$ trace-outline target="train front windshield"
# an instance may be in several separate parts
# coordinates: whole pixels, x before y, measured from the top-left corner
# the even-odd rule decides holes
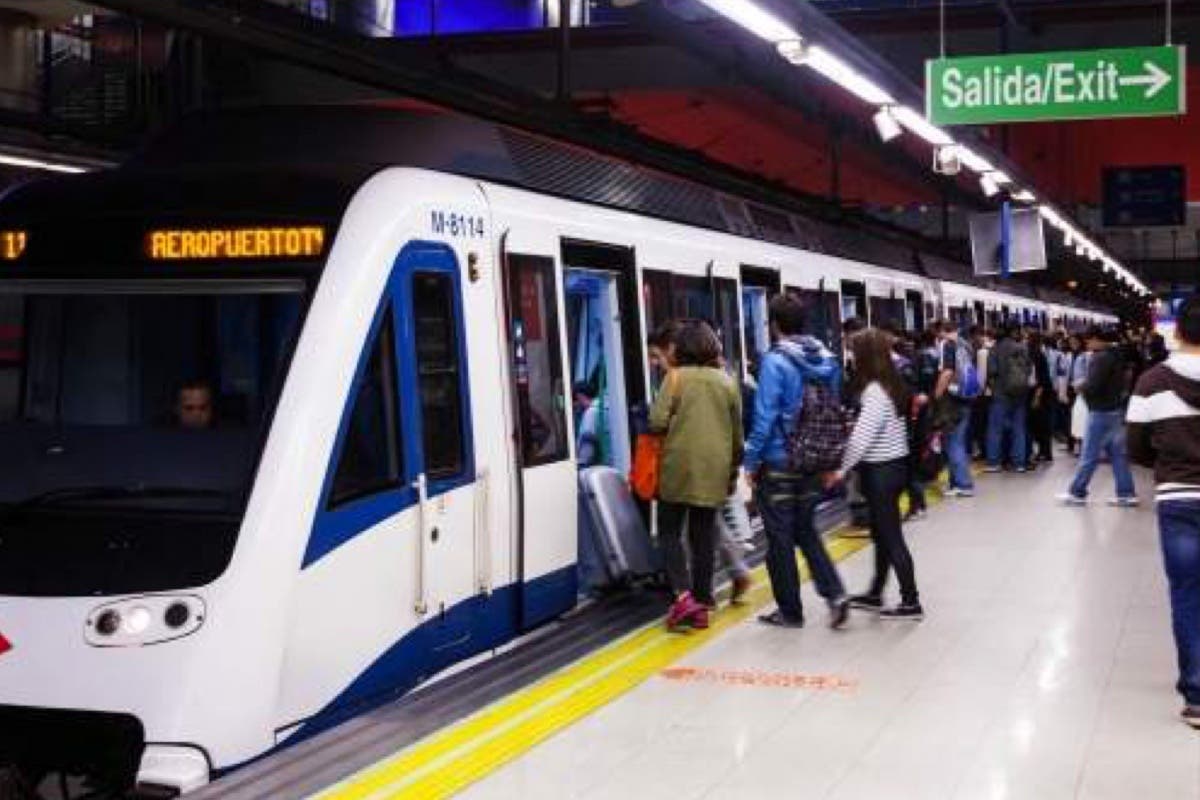
[[[223,569],[246,501],[269,420],[300,325],[304,304],[303,284],[240,285],[232,281],[190,284],[142,282],[18,286],[0,284],[0,469],[0,594],[66,594],[165,588],[212,578]],[[95,547],[86,540],[109,536],[115,518],[127,548],[124,578],[107,577],[111,585],[47,574],[75,556],[82,558]],[[157,520],[159,532],[139,539],[136,521]],[[194,562],[172,578],[162,559]]]

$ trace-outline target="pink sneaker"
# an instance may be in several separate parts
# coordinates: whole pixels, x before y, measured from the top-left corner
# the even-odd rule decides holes
[[[696,601],[690,592],[683,592],[676,599],[669,611],[666,622],[667,628],[672,631],[684,630],[689,627],[708,627],[707,609]],[[701,621],[702,625],[696,625],[696,621]]]

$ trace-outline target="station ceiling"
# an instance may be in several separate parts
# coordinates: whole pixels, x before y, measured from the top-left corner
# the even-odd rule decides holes
[[[963,236],[967,212],[994,207],[965,176],[952,180],[933,174],[929,147],[919,142],[881,143],[866,107],[814,74],[793,69],[728,22],[705,15],[694,0],[651,0],[589,3],[598,25],[571,29],[566,71],[561,68],[559,31],[534,24],[523,30],[479,30],[451,35],[383,37],[378,24],[369,32],[336,30],[290,11],[351,7],[357,20],[385,6],[421,12],[424,0],[398,4],[329,0],[326,4],[213,0],[203,5],[183,0],[103,0],[101,14],[115,12],[132,22],[138,48],[163,40],[163,85],[153,86],[162,107],[102,144],[115,152],[132,149],[142,134],[181,110],[205,104],[386,99],[407,87],[423,99],[480,114],[495,109],[544,132],[578,139],[597,132],[598,146],[631,158],[659,156],[683,169],[705,164],[792,194],[815,209],[854,211],[936,240]],[[1167,119],[995,126],[977,131],[983,142],[1008,156],[1041,193],[1086,222],[1095,217],[1103,166],[1182,163],[1188,171],[1188,201],[1200,207],[1200,115]],[[1158,44],[1163,40],[1163,3],[1134,0],[947,0],[947,50],[952,54]],[[884,61],[897,79],[919,84],[925,59],[937,53],[938,4],[932,0],[774,0],[779,8],[817,9]],[[1164,281],[1195,281],[1200,267],[1199,219],[1179,230],[1105,231],[1098,239],[1129,264],[1139,262],[1147,277]],[[57,27],[84,6],[67,0],[0,0],[0,26],[18,12]],[[1176,41],[1200,43],[1200,1],[1174,0]],[[209,40],[199,78],[171,61],[184,38],[176,32]],[[97,146],[86,131],[57,129],[51,140]],[[1190,67],[1189,108],[1200,109],[1200,70]],[[12,117],[0,118],[0,138],[21,127]],[[202,85],[174,86],[181,75]],[[437,0],[443,9],[472,4]],[[475,13],[493,0],[472,0]],[[1055,276],[1064,283],[1072,275],[1070,268]]]

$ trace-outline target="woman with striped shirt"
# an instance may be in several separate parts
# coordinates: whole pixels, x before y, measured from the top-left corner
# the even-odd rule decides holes
[[[855,380],[861,393],[861,410],[847,445],[841,469],[828,477],[827,484],[831,486],[843,480],[845,475],[857,466],[861,475],[863,492],[868,501],[875,554],[875,574],[868,592],[851,598],[852,607],[879,612],[883,619],[918,620],[924,617],[916,585],[913,561],[903,537],[899,501],[907,480],[908,438],[904,412],[909,406],[909,393],[891,358],[891,337],[883,331],[872,329],[856,335],[851,344],[857,371]],[[889,570],[895,570],[900,585],[901,603],[894,608],[883,610],[882,594]]]

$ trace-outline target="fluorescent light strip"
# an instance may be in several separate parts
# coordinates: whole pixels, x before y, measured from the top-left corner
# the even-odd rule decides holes
[[[962,164],[966,166],[974,172],[981,175],[994,172],[994,166],[986,159],[968,147],[963,145],[959,145],[959,153]],[[988,178],[994,183],[998,183],[994,178]]]
[[[926,120],[924,116],[908,107],[902,105],[894,107],[893,114],[897,121],[911,132],[933,145],[943,146],[955,143],[952,138],[944,131]]]
[[[0,165],[4,165],[21,168],[49,171],[72,174],[87,172],[85,168],[66,164],[2,154],[0,154]]]
[[[800,34],[790,26],[756,4],[747,0],[699,0],[702,4],[759,37],[773,43],[800,38]]]
[[[896,102],[891,95],[845,62],[823,47],[817,45],[809,46],[803,63],[869,104],[880,105],[890,105]]]

